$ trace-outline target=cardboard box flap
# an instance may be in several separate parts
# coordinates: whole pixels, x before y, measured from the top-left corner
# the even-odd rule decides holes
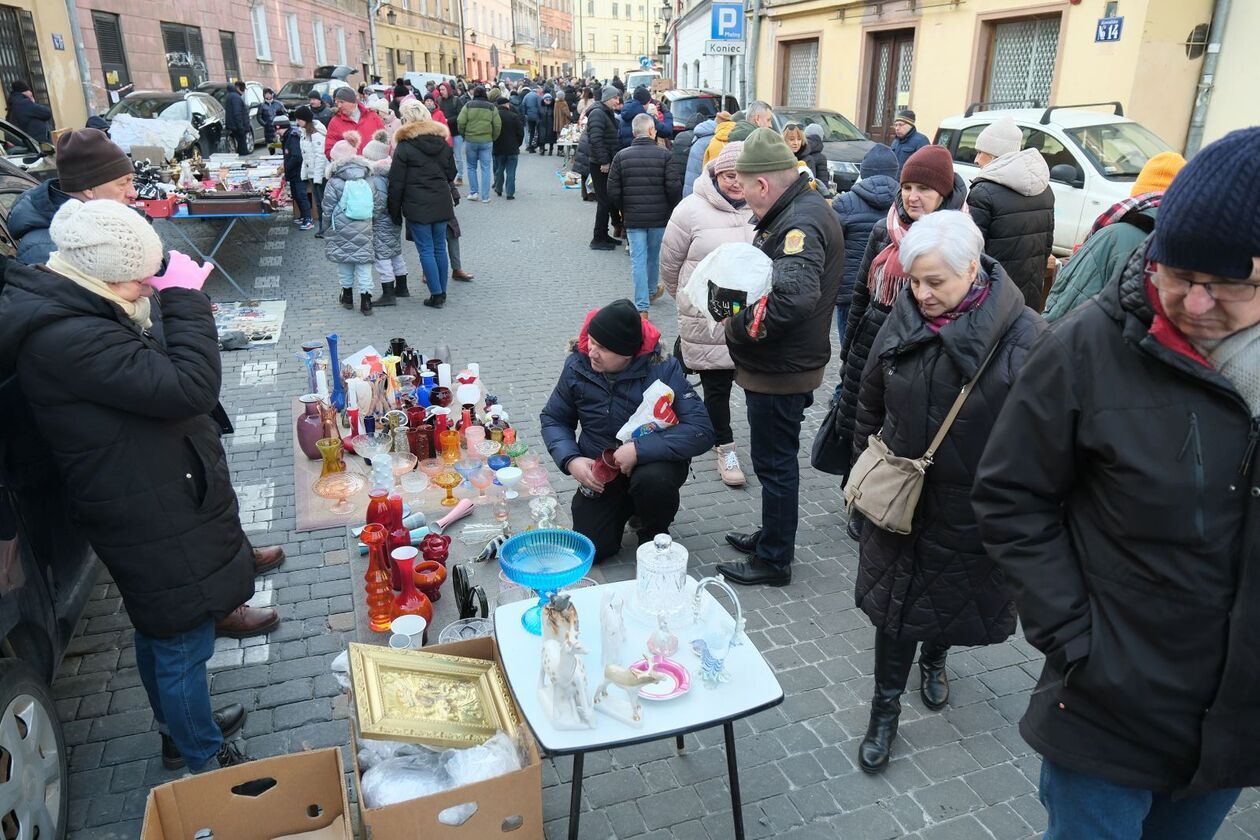
[[[150,791],[141,840],[187,840],[203,829],[210,829],[217,840],[270,840],[281,835],[298,834],[340,825],[329,836],[338,840],[353,840],[340,748],[330,748],[256,761],[168,783]]]

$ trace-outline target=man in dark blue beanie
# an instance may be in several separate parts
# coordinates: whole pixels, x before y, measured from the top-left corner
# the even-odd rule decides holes
[[[598,561],[619,552],[628,520],[637,514],[636,545],[652,541],[657,534],[667,533],[680,506],[680,489],[689,474],[690,459],[711,450],[715,435],[707,412],[675,358],[661,353],[659,330],[640,316],[634,303],[624,298],[589,313],[556,386],[541,415],[541,436],[556,464],[582,486],[572,499],[573,529],[593,540]],[[672,391],[672,401],[654,398],[651,412],[661,428],[649,429],[639,421],[630,432],[620,433],[643,404],[646,391],[663,385]]]
[[[985,547],[1012,587],[1027,640],[1047,656],[1021,726],[1023,739],[1042,755],[1040,795],[1048,814],[1047,840],[1094,837],[1134,840],[1156,836],[1203,840],[1213,837],[1243,789],[1260,783],[1255,747],[1260,741],[1260,528],[1260,127],[1236,131],[1199,152],[1178,174],[1162,199],[1154,233],[1096,296],[1053,324],[1029,355],[1007,399],[981,459],[972,498]]]

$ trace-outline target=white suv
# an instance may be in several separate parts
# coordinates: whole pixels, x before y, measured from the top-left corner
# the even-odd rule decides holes
[[[1132,186],[1145,163],[1155,155],[1172,149],[1141,124],[1125,118],[1120,103],[1091,103],[1112,105],[1115,114],[1076,109],[1090,106],[1059,106],[1048,108],[980,111],[978,102],[961,115],[942,120],[934,142],[950,149],[956,172],[969,184],[981,170],[975,163],[975,140],[982,130],[1002,117],[1011,117],[1023,130],[1022,148],[1036,148],[1046,160],[1055,197],[1054,254],[1067,255],[1082,241],[1099,214],[1116,202],[1129,196]]]

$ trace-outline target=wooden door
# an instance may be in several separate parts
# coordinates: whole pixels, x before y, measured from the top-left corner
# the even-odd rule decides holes
[[[897,108],[910,107],[909,98],[913,59],[914,29],[907,29],[878,33],[872,36],[870,53],[871,61],[869,75],[866,120],[863,129],[872,140],[889,144],[894,138],[892,124]]]

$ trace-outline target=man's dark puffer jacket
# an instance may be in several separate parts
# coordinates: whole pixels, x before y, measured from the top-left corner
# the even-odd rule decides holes
[[[680,199],[681,185],[671,185],[666,182],[665,172],[670,153],[649,137],[637,137],[629,148],[619,151],[613,160],[608,179],[608,193],[611,204],[621,210],[627,228],[663,228],[667,225],[673,208]]]
[[[592,170],[596,170],[605,165],[611,164],[613,158],[620,149],[618,134],[618,116],[605,104],[601,102],[592,106],[587,113],[587,133],[589,137],[590,161]]]

